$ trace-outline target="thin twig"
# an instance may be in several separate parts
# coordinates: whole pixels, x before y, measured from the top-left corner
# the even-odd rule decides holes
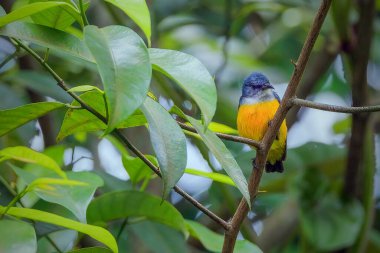
[[[108,123],[105,117],[91,107],[86,104],[82,99],[73,92],[69,91],[69,87],[65,84],[64,80],[45,62],[43,60],[34,50],[27,46],[17,39],[13,39],[15,42],[37,60],[52,76],[56,80],[58,85],[64,90],[72,97],[85,109],[94,115],[99,119],[105,123]],[[177,186],[176,185],[173,189],[178,193],[185,199],[191,203],[197,208],[216,222],[221,225],[224,229],[228,229],[228,223],[208,209],[187,193]],[[150,160],[146,158],[144,154],[139,151],[119,130],[115,130],[111,133],[121,140],[123,144],[140,158],[153,171],[161,178],[161,173],[158,167],[155,166]]]
[[[351,107],[332,105],[321,103],[306,100],[297,98],[294,98],[289,101],[294,105],[301,106],[320,110],[339,113],[349,113],[353,114],[362,113],[373,112],[380,111],[380,105],[369,106],[357,107]]]
[[[255,147],[259,149],[261,148],[261,146],[260,142],[254,141],[254,140],[238,136],[231,135],[227,134],[220,133],[216,133],[217,136],[223,139],[224,139],[236,142],[242,143]],[[177,121],[178,124],[181,128],[194,133],[197,133],[196,129],[186,124],[179,121]]]
[[[11,54],[6,57],[0,64],[0,70],[3,67],[10,61],[14,58],[18,56],[19,52],[19,47],[16,47],[16,50]]]
[[[297,87],[300,81],[313,47],[317,38],[332,1],[333,0],[323,0],[314,20],[311,28],[307,36],[291,78],[282,101],[272,121],[272,122],[264,136],[262,142],[262,149],[257,151],[255,166],[249,180],[248,186],[250,194],[252,200],[256,197],[259,185],[265,166],[268,153],[277,133],[291,106],[289,102],[295,95]],[[247,214],[249,209],[248,204],[243,197],[230,223],[230,230],[226,231],[222,253],[229,253],[233,252],[234,247],[240,226]]]

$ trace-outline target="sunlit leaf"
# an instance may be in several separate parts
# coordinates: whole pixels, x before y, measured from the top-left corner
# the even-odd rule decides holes
[[[0,27],[12,22],[16,21],[21,19],[32,15],[43,11],[48,9],[60,6],[65,11],[69,14],[82,25],[83,25],[82,19],[80,14],[78,10],[77,10],[70,4],[64,2],[56,1],[50,1],[48,2],[41,2],[31,3],[27,5],[21,7],[15,10],[4,16],[0,17]]]
[[[38,103],[29,104],[15,108],[4,110],[0,110],[0,137],[15,129],[27,123],[32,120],[37,119],[42,116],[49,112],[65,106],[64,104],[56,102],[42,102]]]
[[[107,102],[108,116],[108,126],[105,133],[111,132],[118,125],[125,120],[144,102],[149,86],[151,78],[151,68],[148,51],[142,39],[133,31],[127,27],[119,26],[109,26],[100,29],[94,26],[85,26],[85,42],[96,61],[103,84]]]
[[[227,184],[234,186],[236,186],[235,184],[230,177],[227,176],[219,173],[211,172],[207,172],[193,169],[187,168],[185,169],[185,173],[193,175],[195,175],[211,179],[214,181],[222,183]]]
[[[156,155],[162,175],[164,186],[163,197],[167,196],[171,188],[174,187],[183,174],[185,169],[187,160],[186,141],[185,137],[181,129],[169,113],[159,104],[150,98],[148,97],[141,108],[149,124],[149,131],[152,145]],[[165,125],[161,123],[165,121]]]
[[[104,92],[98,88],[98,87],[90,85],[79,85],[81,86],[77,86],[70,89],[67,91],[74,92],[86,92],[90,91],[95,90],[102,94]]]
[[[204,65],[199,60],[192,56],[178,51],[153,48],[149,48],[149,53],[153,69],[158,71],[164,74],[173,80],[189,94],[194,100],[200,108],[205,125],[206,126],[210,123],[216,109],[216,105],[217,97],[215,84],[213,79]]]
[[[117,253],[118,251],[117,243],[111,233],[104,229],[100,227],[95,226],[81,223],[70,219],[59,216],[51,213],[38,210],[26,208],[11,207],[6,214],[21,218],[32,219],[30,220],[40,221],[60,226],[80,232],[86,234],[102,243],[108,247],[114,252]],[[5,207],[0,206],[0,214],[4,213]]]
[[[18,146],[16,147],[11,147],[0,150],[0,161],[8,160],[11,159],[16,160],[27,163],[36,164],[48,169],[49,169],[55,172],[55,173],[63,178],[67,178],[66,174],[64,173],[58,165],[53,159],[46,155],[33,150],[27,147],[22,146]]]

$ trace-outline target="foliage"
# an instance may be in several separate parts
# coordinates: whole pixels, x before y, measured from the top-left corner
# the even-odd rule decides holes
[[[372,129],[365,138],[365,158],[361,165],[367,173],[360,176],[366,183],[361,197],[344,198],[341,193],[345,182],[344,173],[349,150],[346,146],[353,124],[351,118],[312,114],[309,109],[299,112],[298,117],[290,118],[289,145],[284,174],[265,174],[261,182],[259,195],[254,199],[249,194],[248,181],[255,152],[241,143],[220,140],[217,133],[224,133],[234,137],[237,133],[235,120],[242,79],[255,69],[265,72],[273,84],[286,83],[293,70],[290,60],[297,58],[319,1],[150,1],[14,0],[0,5],[0,113],[0,227],[8,227],[0,230],[0,252],[41,252],[45,251],[76,252],[221,252],[224,229],[177,194],[182,188],[207,209],[227,221],[235,211],[241,198],[252,204],[252,209],[241,229],[241,238],[236,241],[235,252],[327,252],[348,248],[353,252],[376,252],[379,248],[379,226],[378,215],[372,220],[372,212],[379,214],[379,191],[371,191],[379,182],[373,182],[375,167],[374,152],[378,161],[378,138],[373,139]],[[351,100],[350,84],[353,69],[346,54],[344,44],[350,37],[358,15],[357,6],[349,1],[334,1],[330,16],[326,22],[313,52],[312,63],[317,61],[305,74],[305,83],[318,73],[305,97],[329,98],[328,103]],[[375,96],[379,88],[371,77],[379,74],[380,54],[378,50],[380,35],[377,25],[372,40],[374,47],[369,60],[368,81]],[[334,56],[324,69],[318,63],[318,55],[326,58]],[[194,131],[183,130],[179,123],[187,123]],[[285,85],[274,85],[281,95]],[[375,113],[372,121],[379,121]]]

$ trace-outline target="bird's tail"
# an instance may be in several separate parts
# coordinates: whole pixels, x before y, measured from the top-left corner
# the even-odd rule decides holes
[[[271,172],[277,172],[282,173],[284,170],[283,162],[281,161],[277,161],[273,164],[272,164],[269,162],[266,163],[266,172],[270,173]]]

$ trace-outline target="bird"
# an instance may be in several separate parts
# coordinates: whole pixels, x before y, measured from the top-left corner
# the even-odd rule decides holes
[[[237,127],[239,135],[256,141],[261,141],[270,125],[275,114],[280,104],[281,100],[266,76],[259,72],[253,72],[244,80],[242,88],[242,94],[240,98],[237,117]],[[266,172],[278,172],[282,173],[284,170],[283,162],[286,158],[287,140],[287,130],[286,121],[284,120],[269,151],[265,168]],[[253,158],[253,163],[256,161]]]

